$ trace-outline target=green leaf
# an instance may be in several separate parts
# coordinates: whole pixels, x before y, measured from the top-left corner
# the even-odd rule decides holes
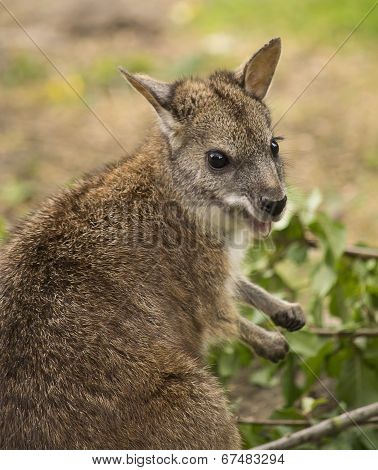
[[[304,390],[308,391],[310,389],[311,385],[317,382],[319,376],[326,371],[327,358],[333,353],[335,347],[335,343],[333,339],[328,339],[313,357],[308,357],[305,363],[302,364],[302,369],[306,376],[306,382]]]
[[[296,290],[300,290],[308,285],[308,278],[307,271],[306,267],[302,265],[300,266],[295,262],[294,262],[289,259],[284,259],[286,260],[281,261],[275,265],[275,271],[287,286],[291,289]]]
[[[333,287],[330,293],[329,312],[334,316],[346,320],[347,316],[347,305],[344,290],[338,281]]]
[[[308,397],[303,397],[301,401],[302,411],[304,415],[308,415],[309,414],[318,406],[327,403],[327,399],[322,397],[322,398],[315,399],[315,398],[307,396]]]
[[[315,295],[309,300],[308,307],[308,311],[312,318],[315,325],[320,326],[321,326],[322,322],[323,312],[323,304],[324,302],[322,298],[317,295]]]
[[[351,353],[343,363],[338,375],[337,394],[338,398],[346,402],[348,406],[353,407],[362,406],[377,401],[378,381],[378,375],[377,370],[368,366],[363,359],[362,354],[358,353]]]
[[[286,407],[279,410],[274,411],[271,416],[272,419],[287,419],[302,420],[305,418],[302,412],[299,410],[293,407]]]
[[[363,353],[363,357],[365,362],[368,366],[373,367],[377,369],[377,375],[378,373],[378,338],[371,338],[366,341],[368,342],[367,343],[365,349]]]
[[[225,351],[224,353],[219,356],[217,363],[217,371],[219,375],[223,378],[227,378],[231,376],[234,371],[234,359],[232,353]]]
[[[319,337],[311,332],[302,330],[290,335],[286,335],[287,340],[292,351],[300,356],[305,359],[313,357],[317,355],[324,345],[325,339]]]
[[[252,425],[243,423],[239,425],[239,430],[242,437],[243,445],[244,448],[249,449],[259,445],[271,439],[275,439],[269,435],[262,435],[261,430],[261,425]]]
[[[310,230],[319,237],[325,249],[329,248],[335,260],[339,258],[343,252],[345,247],[346,239],[345,228],[340,222],[330,219],[327,215],[323,213],[319,213],[315,221],[312,222],[309,226]]]
[[[334,354],[330,357],[326,365],[326,369],[329,376],[332,377],[337,377],[341,370],[345,361],[346,361],[351,357],[352,353],[351,349],[350,348],[346,348],[344,349],[340,349]]]
[[[314,273],[312,280],[312,288],[320,297],[324,297],[329,291],[332,287],[336,281],[337,277],[335,271],[325,264],[319,264]]]
[[[289,354],[286,359],[286,363],[283,369],[282,384],[283,393],[285,400],[286,406],[290,407],[300,395],[301,391],[296,383],[296,363],[295,358],[293,354]]]
[[[304,224],[307,225],[314,219],[315,213],[322,201],[322,196],[320,190],[316,187],[312,192],[308,198],[306,202],[305,207],[300,213],[300,217]]]
[[[266,366],[254,371],[251,375],[249,381],[252,385],[253,384],[264,387],[271,387],[277,385],[279,382],[279,376],[276,374],[277,370],[277,365],[268,365]]]
[[[301,264],[306,260],[307,256],[308,247],[305,244],[298,241],[291,244],[288,249],[286,253],[286,256],[293,261],[298,264]]]

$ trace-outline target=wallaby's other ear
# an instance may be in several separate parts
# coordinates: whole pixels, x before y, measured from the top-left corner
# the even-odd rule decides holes
[[[119,66],[118,69],[127,81],[139,92],[143,95],[154,108],[159,116],[163,132],[173,141],[177,134],[180,126],[176,121],[169,110],[169,107],[171,96],[172,85],[168,83],[159,81],[143,74],[133,74],[124,69],[123,67]]]
[[[168,83],[162,82],[154,79],[146,75],[142,74],[133,74],[124,69],[123,67],[119,66],[118,68],[121,73],[128,82],[147,99],[154,108],[159,112],[159,109],[164,107],[168,105],[169,95],[170,97],[171,85]]]
[[[235,71],[235,76],[243,87],[258,98],[263,99],[266,95],[270,85],[277,65],[280,57],[281,49],[281,38],[273,38]]]

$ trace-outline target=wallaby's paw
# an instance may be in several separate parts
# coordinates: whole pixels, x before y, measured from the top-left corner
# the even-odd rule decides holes
[[[263,342],[258,347],[254,346],[254,350],[258,355],[275,363],[280,361],[280,360],[284,359],[289,350],[289,346],[285,338],[281,333],[274,331],[266,331],[267,334]]]
[[[278,312],[272,316],[273,322],[278,326],[286,328],[290,332],[298,330],[302,328],[305,324],[305,317],[301,306],[297,303],[288,304],[286,309]]]

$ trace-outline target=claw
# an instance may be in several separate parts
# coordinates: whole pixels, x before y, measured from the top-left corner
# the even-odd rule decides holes
[[[275,324],[282,327],[286,328],[290,332],[296,331],[302,328],[305,324],[304,317],[301,307],[297,304],[289,304],[288,309],[276,313],[272,318]]]

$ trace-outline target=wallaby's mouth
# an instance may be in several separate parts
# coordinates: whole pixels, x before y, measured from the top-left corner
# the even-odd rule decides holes
[[[249,221],[251,225],[254,236],[255,235],[259,238],[263,238],[268,237],[270,233],[272,228],[272,222],[270,221],[266,222],[262,222],[257,219],[254,217],[249,217]]]
[[[255,237],[259,239],[268,237],[271,231],[272,227],[272,221],[270,220],[262,221],[258,219],[258,218],[251,214],[251,212],[244,209],[240,211],[241,215],[242,215],[245,222],[248,226],[252,232]]]
[[[260,215],[259,211],[255,209],[254,205],[251,202],[246,196],[237,197],[232,195],[225,198],[225,205],[228,211],[237,215],[238,218],[242,218],[244,223],[249,229],[252,232],[253,236],[259,239],[269,236],[274,218],[263,214]]]

